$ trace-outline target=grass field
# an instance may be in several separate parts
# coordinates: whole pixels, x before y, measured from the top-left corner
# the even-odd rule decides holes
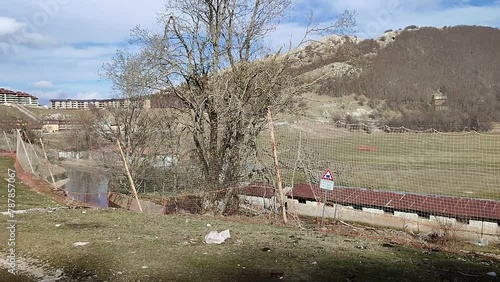
[[[32,190],[28,189],[29,188],[17,179],[15,183],[13,183],[16,189],[15,198],[16,209],[21,210],[33,208],[40,208],[57,207],[62,205],[57,203],[53,200],[49,198],[41,196],[36,192]],[[0,199],[0,211],[7,211],[8,199],[7,187],[8,169],[15,170],[14,166],[14,162],[12,158],[4,157],[0,157]]]
[[[444,252],[431,252],[423,249],[397,245],[388,245],[380,241],[357,238],[353,239],[334,235],[274,226],[266,222],[242,222],[205,217],[184,216],[180,217],[146,215],[115,210],[70,210],[65,209],[52,213],[34,213],[18,215],[17,256],[33,258],[41,264],[62,270],[70,281],[201,281],[298,281],[494,281],[485,273],[500,270],[497,262]],[[227,229],[231,231],[231,238],[222,245],[207,245],[202,241],[205,234],[212,230]],[[90,242],[88,246],[76,247],[72,244],[78,241]],[[6,238],[7,232],[1,229],[0,238]],[[3,281],[10,281],[10,275],[6,274]],[[7,251],[2,247],[1,252]]]
[[[27,262],[22,269],[31,273],[31,268],[44,269],[46,275],[52,275],[58,270],[65,274],[60,281],[201,281],[284,281],[496,281],[485,273],[500,271],[498,262],[486,257],[432,250],[437,246],[415,239],[414,244],[394,243],[410,241],[409,236],[399,233],[392,237],[371,238],[368,234],[379,234],[369,231],[365,234],[352,231],[355,238],[315,231],[316,224],[306,225],[303,230],[275,225],[277,220],[266,218],[195,216],[171,216],[147,215],[120,210],[60,209],[53,212],[32,212],[16,215],[16,254],[19,259]],[[31,191],[21,183],[17,183],[17,202],[20,208],[55,206],[51,199]],[[229,229],[232,237],[223,245],[208,245],[203,242],[204,235],[211,231]],[[34,277],[23,272],[16,276],[9,274],[6,269],[0,269],[0,281],[39,281],[42,277]],[[13,164],[10,159],[0,158],[1,174]],[[0,228],[0,238],[6,242],[9,235],[7,228]],[[7,257],[8,245],[0,244],[1,258]],[[89,242],[87,246],[75,247],[74,242]],[[328,225],[333,233],[342,226]],[[492,249],[467,246],[475,250],[487,251]],[[2,181],[3,191],[7,184]]]
[[[329,167],[334,171],[337,185],[419,193],[495,199],[500,199],[500,135],[471,133],[446,134],[440,133],[377,133],[351,132],[328,125],[305,125],[278,126],[275,134],[284,177],[286,184],[314,181],[318,182],[322,172]],[[268,166],[272,167],[269,151],[270,145],[268,133],[264,133],[260,140],[260,146],[266,153],[260,154]],[[295,168],[295,178],[292,180],[293,170]]]

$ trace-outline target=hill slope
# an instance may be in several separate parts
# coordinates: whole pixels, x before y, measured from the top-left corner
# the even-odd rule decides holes
[[[482,130],[489,129],[492,122],[500,121],[500,69],[498,65],[500,61],[500,29],[472,26],[459,26],[440,29],[428,27],[398,31],[389,31],[377,41],[371,40],[348,39],[339,46],[326,43],[320,49],[317,44],[304,49],[301,54],[308,57],[306,62],[295,69],[296,74],[305,80],[329,69],[332,75],[320,83],[313,93],[335,97],[343,96],[368,97],[367,103],[372,109],[371,117],[379,122],[416,128],[434,128],[450,131],[469,129]],[[393,112],[399,113],[394,117]]]

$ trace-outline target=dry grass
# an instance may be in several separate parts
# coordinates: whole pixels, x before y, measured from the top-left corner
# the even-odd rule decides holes
[[[229,221],[222,218],[195,216],[154,216],[115,210],[87,210],[73,209],[47,213],[32,213],[18,216],[18,256],[29,257],[62,270],[70,278],[84,281],[194,281],[202,277],[204,281],[278,281],[279,274],[284,275],[284,281],[345,281],[351,279],[362,281],[440,281],[444,279],[460,281],[489,281],[486,272],[498,270],[498,265],[491,263],[484,264],[477,260],[447,253],[429,253],[424,250],[395,245],[388,247],[381,242],[367,239],[352,239],[311,231],[304,231],[265,224]],[[230,229],[232,238],[222,245],[207,245],[201,240],[210,230]],[[88,241],[89,245],[82,247],[74,247],[73,242]],[[474,279],[460,274],[460,272],[474,275]],[[7,236],[6,231],[1,230],[0,237]],[[269,252],[261,250],[269,247]]]
[[[33,212],[17,215],[16,252],[17,256],[44,268],[49,275],[57,269],[64,271],[63,281],[199,281],[200,277],[205,281],[279,281],[281,276],[283,281],[493,281],[485,273],[500,270],[497,262],[474,257],[443,252],[430,252],[426,250],[398,244],[386,244],[384,238],[355,238],[356,234],[345,234],[354,238],[316,232],[313,227],[304,230],[276,225],[274,220],[261,218],[227,218],[207,216],[171,216],[147,215],[119,210],[61,209],[51,213]],[[52,201],[27,189],[24,185],[18,184],[19,205],[47,207]],[[210,230],[231,230],[231,238],[223,245],[206,245],[202,239]],[[3,269],[0,273],[0,281],[31,281],[36,280],[25,274],[14,278]],[[2,243],[0,250],[1,256],[6,256],[8,246]],[[8,230],[4,228],[0,230],[0,238],[8,238]],[[87,246],[76,247],[72,244],[79,241],[91,243]],[[9,161],[3,161],[3,167],[9,167]],[[333,232],[338,228],[330,225]]]

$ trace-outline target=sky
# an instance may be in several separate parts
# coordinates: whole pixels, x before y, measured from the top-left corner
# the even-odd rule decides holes
[[[164,9],[164,0],[125,1],[121,0],[0,0],[0,88],[27,92],[40,98],[41,104],[47,105],[49,99],[94,99],[115,97],[111,83],[100,76],[103,64],[109,62],[117,50],[127,47],[131,29],[138,25],[145,28],[154,29],[158,28],[156,15]],[[329,22],[346,9],[353,9],[357,11],[357,25],[355,35],[366,38],[379,37],[385,30],[403,28],[409,25],[426,26],[478,25],[500,27],[500,0],[307,0],[293,0],[293,7],[269,38],[269,45],[276,47],[301,38],[306,28],[308,15],[312,12],[317,22]]]

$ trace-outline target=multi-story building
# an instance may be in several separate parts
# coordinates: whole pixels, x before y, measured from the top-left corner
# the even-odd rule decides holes
[[[122,107],[126,105],[127,101],[126,99],[96,99],[86,100],[64,99],[50,99],[50,109],[88,109],[92,107],[99,108],[113,107],[117,108],[118,107]]]
[[[25,92],[15,91],[7,90],[9,89],[0,88],[0,104],[19,104],[29,106],[39,106],[39,102],[38,98]]]
[[[146,109],[153,108],[170,108],[181,109],[185,108],[185,104],[176,96],[172,94],[168,94],[166,93],[157,93],[146,97],[142,97],[127,99],[86,99],[82,100],[76,99],[50,99],[50,109],[88,109],[92,107],[99,108],[105,108],[109,107],[114,108],[123,107],[129,105],[133,100]]]

